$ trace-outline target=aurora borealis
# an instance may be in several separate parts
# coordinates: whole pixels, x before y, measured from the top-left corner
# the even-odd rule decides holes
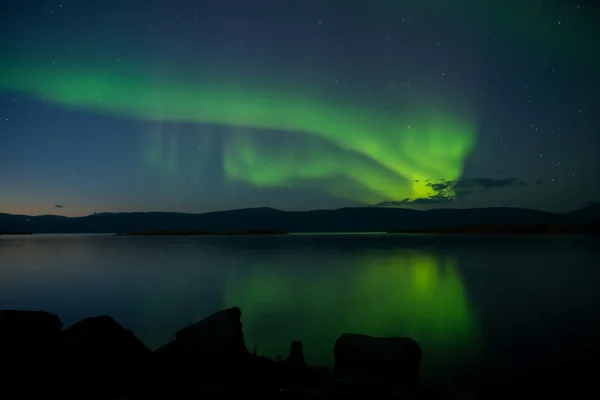
[[[566,235],[595,223],[600,202],[600,0],[1,0],[0,5],[0,309],[43,310],[59,315],[65,328],[84,318],[108,314],[153,350],[172,340],[179,330],[227,307],[240,306],[246,346],[262,355],[286,357],[291,340],[301,340],[309,364],[331,365],[334,340],[343,333],[412,337],[423,348],[422,378],[459,383],[474,389],[486,380],[509,392],[539,368],[572,374],[593,371],[599,355],[598,249],[591,235]],[[506,232],[523,232],[532,225],[545,235],[454,235],[383,233],[457,227],[464,233],[467,225],[506,224]],[[550,375],[542,387],[553,391],[567,374]],[[188,236],[189,230],[220,233]],[[398,207],[412,210],[382,210],[374,207]],[[508,206],[533,210],[497,210]],[[262,235],[285,229],[289,234]],[[589,356],[590,367],[578,361]]]
[[[171,211],[200,212],[233,208],[268,206],[284,209],[305,209],[378,204],[423,207],[523,206],[558,211],[582,206],[599,198],[600,188],[591,178],[598,162],[593,149],[597,142],[598,79],[600,72],[593,12],[585,3],[509,1],[500,5],[492,1],[407,1],[400,5],[383,0],[365,4],[353,0],[341,8],[333,2],[217,1],[149,1],[141,8],[137,2],[9,1],[3,10],[0,49],[6,56],[0,62],[0,182],[4,182],[0,210],[11,213],[80,215],[98,211]],[[492,182],[467,192],[463,182]]]
[[[223,147],[224,169],[227,175],[260,187],[277,187],[294,181],[345,178],[354,184],[330,193],[368,204],[405,198],[420,198],[435,195],[434,191],[422,183],[431,180],[455,180],[460,177],[463,162],[474,142],[474,128],[468,123],[455,122],[452,118],[423,106],[403,118],[393,118],[371,113],[367,110],[345,108],[333,102],[303,99],[298,91],[285,90],[294,94],[270,92],[256,84],[245,89],[243,83],[231,85],[231,79],[223,79],[230,84],[218,88],[211,79],[199,84],[161,81],[156,85],[151,78],[123,77],[103,70],[33,69],[19,67],[8,71],[3,86],[61,104],[148,120],[167,122],[171,121],[226,125],[234,129],[241,127],[286,131],[320,138],[335,145],[335,151],[327,151],[320,142],[303,141],[292,148],[282,148],[280,155],[263,147],[259,134],[251,135],[242,131],[231,134]]]

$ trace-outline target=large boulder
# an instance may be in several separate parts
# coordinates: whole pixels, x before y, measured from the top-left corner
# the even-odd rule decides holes
[[[367,386],[387,387],[408,386],[415,386],[418,380],[421,357],[421,349],[413,339],[403,337],[379,338],[358,334],[344,334],[336,340],[334,347],[334,367],[336,371],[353,374],[354,379],[363,379]]]
[[[62,327],[62,321],[56,316],[47,312],[33,311],[0,310],[0,361],[8,367],[12,368],[25,366],[29,369],[55,363],[58,336]]]
[[[57,363],[58,353],[58,339],[62,324],[58,317],[47,312],[33,311],[0,310],[0,363],[5,367],[1,381],[2,385],[2,393],[7,397],[11,393],[22,398],[34,398],[42,387],[45,393],[55,393],[60,386],[54,377],[53,371]],[[27,377],[27,381],[35,384],[23,384],[23,377]]]
[[[82,396],[88,398],[106,398],[130,394],[136,391],[144,376],[151,353],[149,349],[129,330],[123,327],[109,316],[102,316],[83,319],[60,334],[62,365],[67,376],[79,384],[75,385],[66,385],[66,396]]]
[[[250,355],[244,342],[241,320],[241,311],[237,306],[216,313],[177,332],[175,340],[156,350],[154,354],[157,365],[165,367],[188,369],[218,370],[235,368]]]
[[[149,349],[129,330],[123,327],[109,316],[99,316],[101,317],[85,318],[61,333],[61,347],[64,366],[80,369],[91,368],[117,368],[126,369],[140,365],[146,362],[151,354]]]

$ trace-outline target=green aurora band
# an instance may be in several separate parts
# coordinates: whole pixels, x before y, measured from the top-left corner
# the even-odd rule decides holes
[[[369,204],[377,202],[430,197],[437,194],[426,181],[454,180],[460,177],[465,160],[474,146],[476,129],[471,115],[467,118],[436,100],[417,99],[397,115],[350,105],[349,101],[336,101],[312,91],[266,83],[242,81],[226,78],[187,81],[157,77],[134,68],[29,67],[12,65],[1,70],[0,89],[23,92],[41,99],[66,106],[151,121],[184,122],[225,125],[240,132],[227,136],[224,145],[224,169],[228,176],[261,187],[278,187],[300,182],[321,182],[320,188],[333,196]],[[255,130],[291,132],[316,139],[299,142],[292,148],[283,146],[277,151],[268,150],[257,134],[248,134],[250,128]],[[159,161],[162,157],[159,149],[154,149],[153,158]],[[325,140],[331,147],[321,146]]]
[[[403,250],[394,252],[372,252],[362,253],[343,268],[331,270],[314,266],[314,271],[307,272],[305,264],[301,273],[294,273],[287,268],[245,267],[229,272],[225,294],[225,306],[239,306],[243,313],[243,327],[246,344],[251,351],[255,346],[258,352],[270,356],[287,356],[292,340],[303,341],[307,362],[319,365],[330,365],[333,360],[332,348],[336,338],[342,333],[355,332],[381,337],[406,336],[416,339],[424,351],[423,367],[426,373],[448,377],[476,361],[481,341],[477,319],[467,297],[455,258],[451,255],[442,256],[416,250]]]

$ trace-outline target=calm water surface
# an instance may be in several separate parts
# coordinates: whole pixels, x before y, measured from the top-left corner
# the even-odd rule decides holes
[[[591,237],[460,237],[361,235],[299,235],[252,237],[128,237],[105,235],[0,236],[0,308],[46,310],[59,315],[66,327],[85,317],[109,314],[154,349],[171,340],[177,330],[221,309],[236,305],[242,309],[246,347],[271,356],[286,356],[292,340],[302,340],[308,363],[331,365],[333,342],[344,331],[380,336],[408,336],[416,339],[424,350],[423,375],[427,380],[501,381],[535,367],[565,364],[583,349],[597,349],[600,335],[600,272],[596,242]]]

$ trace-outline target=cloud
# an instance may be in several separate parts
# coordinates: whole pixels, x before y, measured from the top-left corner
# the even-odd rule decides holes
[[[461,189],[480,188],[486,190],[510,186],[525,186],[528,184],[516,178],[497,179],[495,178],[473,178],[471,179],[467,179],[456,181],[453,187],[456,189]]]
[[[383,207],[391,207],[407,205],[427,205],[448,203],[453,201],[458,197],[463,197],[475,193],[485,192],[494,189],[512,186],[526,186],[530,184],[516,178],[505,178],[501,179],[497,178],[482,177],[480,178],[474,178],[462,179],[454,181],[427,182],[427,186],[431,187],[437,194],[426,198],[420,198],[406,199],[395,201],[386,201],[375,204],[374,206]],[[538,181],[533,182],[535,185]]]
[[[407,198],[403,200],[397,201],[386,201],[375,204],[374,206],[379,207],[393,207],[405,205],[425,205],[438,204],[452,202],[455,198],[440,193],[431,197],[425,198],[419,198],[411,199]]]
[[[57,208],[64,208],[64,206],[59,204],[55,204],[54,207]]]

